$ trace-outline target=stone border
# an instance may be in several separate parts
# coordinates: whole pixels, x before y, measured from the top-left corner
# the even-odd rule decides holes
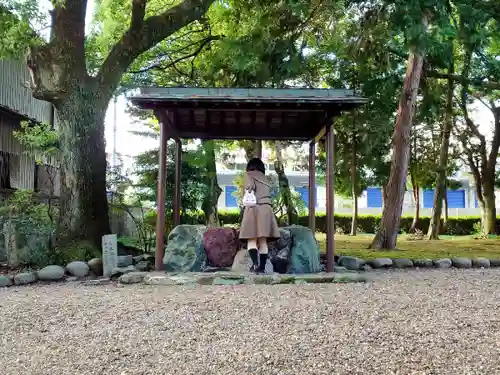
[[[169,286],[186,285],[255,285],[264,284],[268,285],[287,284],[339,283],[367,282],[369,278],[364,274],[355,272],[341,273],[296,274],[267,274],[257,275],[249,273],[225,272],[203,273],[182,273],[174,274],[138,272],[133,272],[122,275],[118,280],[122,284],[137,284]]]
[[[87,262],[83,261],[74,261],[69,263],[64,267],[57,265],[50,265],[38,270],[27,270],[16,274],[0,275],[0,288],[5,287],[26,285],[33,284],[37,282],[74,281],[80,280],[89,285],[100,284],[111,281],[109,278],[102,278],[103,272],[103,262],[101,258],[93,258]],[[154,265],[154,257],[148,254],[144,254],[135,257],[131,255],[119,256],[117,261],[118,267],[113,270],[112,278],[117,278],[126,273],[152,270]]]
[[[360,270],[369,271],[373,269],[396,269],[419,268],[433,268],[438,269],[459,268],[463,269],[478,268],[476,269],[495,267],[500,267],[500,259],[495,259],[491,260],[481,257],[477,257],[472,259],[464,257],[443,258],[435,260],[423,258],[419,259],[397,258],[377,258],[369,260],[364,260],[360,258],[349,256],[340,256],[337,263],[348,270]]]

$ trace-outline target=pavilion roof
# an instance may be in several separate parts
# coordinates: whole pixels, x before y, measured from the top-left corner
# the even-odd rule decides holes
[[[340,115],[342,111],[353,109],[365,103],[366,99],[354,96],[352,92],[347,90],[317,89],[242,89],[217,88],[141,88],[139,94],[129,97],[132,103],[142,108],[154,110],[155,115],[167,128],[168,137],[214,139],[287,140],[310,141],[336,116]]]

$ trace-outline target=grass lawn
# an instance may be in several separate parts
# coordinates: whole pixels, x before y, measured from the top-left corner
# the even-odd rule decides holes
[[[368,248],[374,236],[370,234],[360,234],[356,236],[335,235],[335,250],[336,254],[355,256],[364,259],[371,259],[379,257],[416,259],[417,258],[426,258],[435,259],[447,257],[456,257],[461,256],[470,258],[479,257],[484,257],[490,259],[500,259],[500,239],[474,239],[473,236],[441,236],[439,241],[415,240],[410,240],[407,236],[403,235],[398,236],[397,244],[398,250],[372,250]],[[320,243],[321,252],[324,252],[326,248],[326,237],[324,233],[316,233],[316,237]]]

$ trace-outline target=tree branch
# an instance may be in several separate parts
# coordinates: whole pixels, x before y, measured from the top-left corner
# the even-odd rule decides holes
[[[477,87],[486,88],[494,90],[500,90],[500,82],[490,81],[485,81],[486,77],[476,77],[470,78],[459,75],[454,74],[442,73],[432,70],[425,71],[425,76],[432,78],[443,79],[451,79],[462,84],[471,85]]]
[[[179,4],[170,8],[161,14],[156,16],[152,16],[141,22],[139,27],[135,24],[131,22],[130,27],[112,49],[104,62],[96,78],[104,91],[113,91],[118,84],[123,74],[138,56],[162,41],[183,27],[202,17],[215,0],[184,0]],[[135,14],[132,15],[132,20],[140,18],[140,13],[141,9],[138,4],[135,8]]]
[[[144,19],[146,7],[147,0],[132,0],[132,12],[130,29],[137,30],[139,30],[142,26]]]
[[[144,73],[145,72],[156,69],[159,70],[165,70],[173,66],[179,73],[181,73],[176,67],[175,65],[180,62],[184,60],[188,59],[192,57],[197,57],[204,47],[212,41],[219,40],[223,37],[219,36],[211,36],[196,43],[191,44],[190,46],[195,44],[200,43],[200,46],[193,52],[189,54],[180,57],[176,59],[172,59],[167,54],[167,58],[169,58],[170,62],[169,64],[165,65],[161,63],[155,64],[146,68],[141,69],[136,71],[129,71],[129,73],[136,74]]]

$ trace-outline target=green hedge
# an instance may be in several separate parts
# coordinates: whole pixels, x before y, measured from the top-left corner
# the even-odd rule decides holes
[[[465,216],[463,217],[450,217],[446,227],[442,234],[455,235],[469,235],[475,233],[475,228],[480,222],[480,218],[475,216]],[[380,223],[381,215],[359,215],[358,220],[358,231],[366,233],[375,233]],[[222,225],[237,225],[241,217],[239,211],[231,210],[233,211],[223,211],[219,212],[220,221]],[[346,233],[350,232],[351,222],[351,215],[335,214],[335,224],[336,228],[341,228]],[[320,213],[316,215],[316,230],[325,233],[327,226],[325,214]],[[409,232],[413,218],[406,216],[401,218],[401,232]],[[198,223],[203,224],[204,220],[203,213],[200,212],[196,215],[192,215],[184,222],[191,224]],[[427,232],[430,221],[430,217],[421,217],[419,227],[420,230]],[[308,216],[304,215],[299,218],[299,225],[308,226]],[[497,220],[497,227],[500,227],[500,220]]]

